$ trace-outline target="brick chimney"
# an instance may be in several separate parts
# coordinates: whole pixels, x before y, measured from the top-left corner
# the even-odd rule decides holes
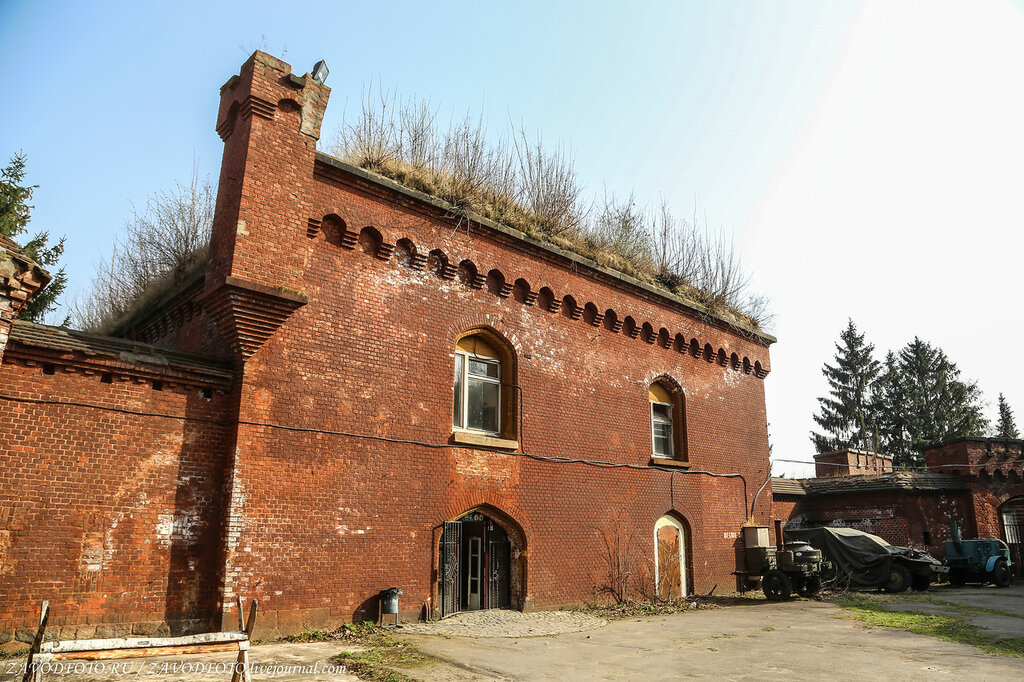
[[[33,298],[50,280],[50,275],[36,263],[23,254],[17,245],[7,237],[0,235],[0,362],[2,359],[14,319],[26,308]]]
[[[814,456],[817,477],[825,477],[890,473],[894,471],[891,457],[885,454],[868,451],[852,449],[846,449],[827,453],[818,454]]]
[[[239,73],[223,85],[216,129],[225,144],[211,241],[210,261],[206,277],[204,299],[218,325],[231,344],[239,361],[250,357],[306,299],[301,289],[304,251],[301,244],[307,228],[317,141],[330,90],[310,75],[295,76],[289,64],[258,50],[242,66]]]

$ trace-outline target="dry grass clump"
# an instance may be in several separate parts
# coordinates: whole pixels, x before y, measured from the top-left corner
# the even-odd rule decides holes
[[[72,305],[72,318],[77,328],[96,333],[109,333],[128,315],[159,297],[202,265],[206,260],[215,207],[215,190],[208,180],[200,181],[196,170],[188,185],[177,184],[172,190],[159,192],[151,196],[142,212],[133,207],[120,235],[116,239],[110,258],[100,261],[90,288],[82,300],[76,300]]]
[[[693,221],[677,218],[663,200],[655,209],[639,203],[633,193],[622,199],[606,192],[600,201],[586,200],[576,173],[572,154],[562,145],[548,146],[539,136],[531,140],[524,128],[511,126],[500,137],[489,136],[484,119],[467,115],[439,126],[437,110],[428,100],[413,98],[399,99],[395,93],[372,84],[363,91],[360,108],[341,127],[328,151],[345,161],[441,199],[458,208],[474,212],[594,260],[601,264],[696,302],[717,313],[758,329],[771,321],[767,299],[753,291],[732,243],[699,225],[695,215]]]

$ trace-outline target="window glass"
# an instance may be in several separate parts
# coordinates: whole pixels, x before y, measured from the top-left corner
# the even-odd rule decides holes
[[[672,406],[658,403],[651,403],[652,431],[652,443],[654,455],[669,457],[673,457],[672,410]]]
[[[468,420],[467,427],[471,429],[496,432],[498,428],[498,404],[499,388],[498,384],[470,378],[468,382],[468,393],[467,397],[468,407]]]
[[[655,422],[653,432],[654,454],[669,457],[673,456],[672,447],[672,427],[671,423]]]
[[[456,349],[453,420],[453,427],[486,432],[496,434],[500,432],[500,416],[502,372],[500,360],[491,356],[493,349],[483,341],[471,336],[458,341]]]
[[[498,363],[492,362],[482,361],[474,358],[470,358],[469,363],[469,371],[471,375],[483,376],[497,378],[499,370]]]
[[[463,374],[464,356],[456,353],[455,358],[454,406],[453,413],[453,425],[457,427],[461,427],[463,423],[462,413],[463,391]]]

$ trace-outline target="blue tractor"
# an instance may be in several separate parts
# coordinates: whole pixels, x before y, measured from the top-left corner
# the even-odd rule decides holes
[[[962,540],[957,521],[950,521],[953,539],[944,543],[945,549],[944,564],[950,568],[949,577],[951,584],[961,586],[969,582],[991,582],[1000,587],[1009,586],[1013,580],[1012,563],[1008,546],[1000,539],[984,539]]]

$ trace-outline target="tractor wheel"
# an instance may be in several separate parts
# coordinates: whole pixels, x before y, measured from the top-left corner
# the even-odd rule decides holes
[[[888,579],[883,586],[884,591],[890,593],[898,593],[906,591],[910,586],[912,581],[912,577],[908,569],[900,563],[891,562]]]
[[[958,587],[966,585],[968,578],[968,574],[965,568],[959,567],[952,568],[949,574],[949,580],[951,584]]]
[[[1012,581],[1012,574],[1010,569],[1007,565],[1005,560],[999,559],[995,565],[992,574],[992,582],[998,587],[1008,587]]]
[[[774,601],[780,601],[789,599],[792,593],[792,581],[785,573],[777,569],[771,569],[765,575],[762,582],[762,589],[767,599]]]
[[[912,577],[911,588],[914,591],[920,592],[928,590],[932,581],[930,576],[924,576],[916,575]]]
[[[821,580],[819,576],[807,576],[798,588],[799,595],[806,598],[813,598],[819,594],[821,587]]]

